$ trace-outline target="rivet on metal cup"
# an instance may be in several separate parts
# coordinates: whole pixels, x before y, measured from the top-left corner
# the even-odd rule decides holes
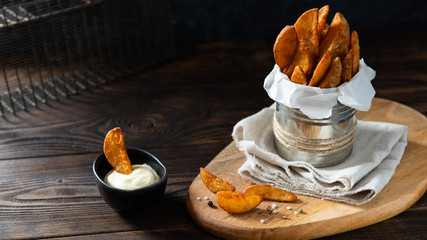
[[[351,155],[357,122],[354,109],[339,103],[334,106],[330,117],[323,119],[311,119],[299,110],[284,105],[276,102],[276,109],[273,120],[273,128],[275,139],[275,146],[280,156],[289,161],[303,161],[309,163],[315,167],[326,167],[335,165],[344,161]]]

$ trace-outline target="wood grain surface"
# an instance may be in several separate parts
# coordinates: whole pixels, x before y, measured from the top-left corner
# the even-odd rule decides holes
[[[176,58],[166,61],[151,68],[57,102],[53,102],[0,118],[0,239],[35,239],[50,238],[73,239],[171,239],[218,239],[194,222],[187,213],[185,199],[190,185],[197,175],[200,166],[205,166],[232,141],[231,132],[236,122],[272,104],[262,86],[265,76],[272,70],[274,61],[272,50],[274,39],[262,41],[236,41],[178,46]],[[167,167],[169,174],[168,183],[163,201],[138,213],[117,214],[101,198],[96,188],[91,166],[96,156],[102,152],[102,144],[106,132],[116,126],[122,127],[128,146],[146,149],[158,157]],[[415,30],[359,32],[362,56],[367,64],[377,71],[373,84],[377,92],[376,96],[404,104],[423,114],[427,115],[427,48],[427,30]],[[385,221],[359,229],[327,237],[324,239],[423,239],[427,233],[425,226],[427,219],[427,198],[425,195],[407,210]],[[388,112],[403,121],[407,121],[397,112]]]
[[[363,205],[357,206],[301,195],[297,195],[297,201],[290,203],[263,201],[255,210],[242,214],[229,214],[218,207],[216,196],[205,187],[199,175],[190,186],[187,197],[187,208],[192,218],[200,225],[215,235],[228,239],[283,239],[285,235],[287,239],[309,239],[327,236],[355,229],[376,223],[394,216],[407,209],[419,199],[425,192],[427,188],[427,124],[427,118],[418,112],[404,105],[384,99],[374,99],[371,109],[367,112],[358,115],[358,119],[369,121],[378,121],[404,124],[408,125],[408,144],[405,153],[392,178],[380,193],[371,201]],[[237,149],[233,141],[204,168],[221,178],[228,181],[236,187],[236,192],[241,192],[253,183],[240,177],[236,170],[246,161],[245,155]],[[277,204],[277,213],[269,213],[266,209],[274,203]],[[211,200],[215,207],[208,207],[205,196]],[[398,111],[399,117],[394,117]],[[303,208],[303,213],[297,213]]]

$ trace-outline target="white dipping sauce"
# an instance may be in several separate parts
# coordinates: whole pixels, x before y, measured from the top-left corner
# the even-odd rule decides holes
[[[119,173],[112,169],[106,176],[104,180],[107,184],[113,187],[124,190],[134,190],[140,188],[145,187],[154,183],[160,180],[159,176],[153,168],[146,164],[137,164],[132,166],[133,170],[131,174],[128,175]]]

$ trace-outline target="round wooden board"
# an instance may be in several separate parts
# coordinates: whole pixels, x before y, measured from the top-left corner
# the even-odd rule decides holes
[[[207,205],[206,196],[217,206],[216,195],[210,192],[204,185],[199,175],[195,178],[188,191],[186,202],[188,211],[194,221],[210,232],[222,238],[232,239],[309,239],[331,235],[359,228],[379,222],[401,213],[415,203],[424,193],[427,187],[427,118],[420,113],[404,105],[384,99],[374,98],[371,109],[367,112],[357,112],[357,119],[371,121],[381,121],[407,125],[409,127],[408,134],[408,143],[405,153],[392,178],[382,191],[371,201],[361,206],[357,206],[300,195],[295,203],[283,203],[264,201],[253,211],[243,214],[230,214],[217,207],[212,208]],[[241,192],[252,183],[243,179],[238,175],[237,170],[245,160],[244,154],[238,150],[233,141],[215,157],[205,168],[212,173],[236,186],[236,191]],[[278,205],[277,213],[269,214],[265,209],[274,203]],[[303,208],[303,213],[293,213]],[[287,207],[291,207],[290,211]]]

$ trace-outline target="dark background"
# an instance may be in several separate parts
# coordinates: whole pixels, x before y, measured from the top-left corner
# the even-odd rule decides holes
[[[393,0],[361,0],[357,1],[347,0],[337,1],[291,0],[170,0],[171,11],[176,43],[181,44],[219,41],[265,39],[274,39],[285,25],[292,25],[303,12],[312,8],[319,8],[327,4],[331,5],[328,20],[329,24],[337,10],[344,15],[349,23],[351,29],[359,31],[370,31],[392,29],[406,29],[427,28],[427,1]]]

